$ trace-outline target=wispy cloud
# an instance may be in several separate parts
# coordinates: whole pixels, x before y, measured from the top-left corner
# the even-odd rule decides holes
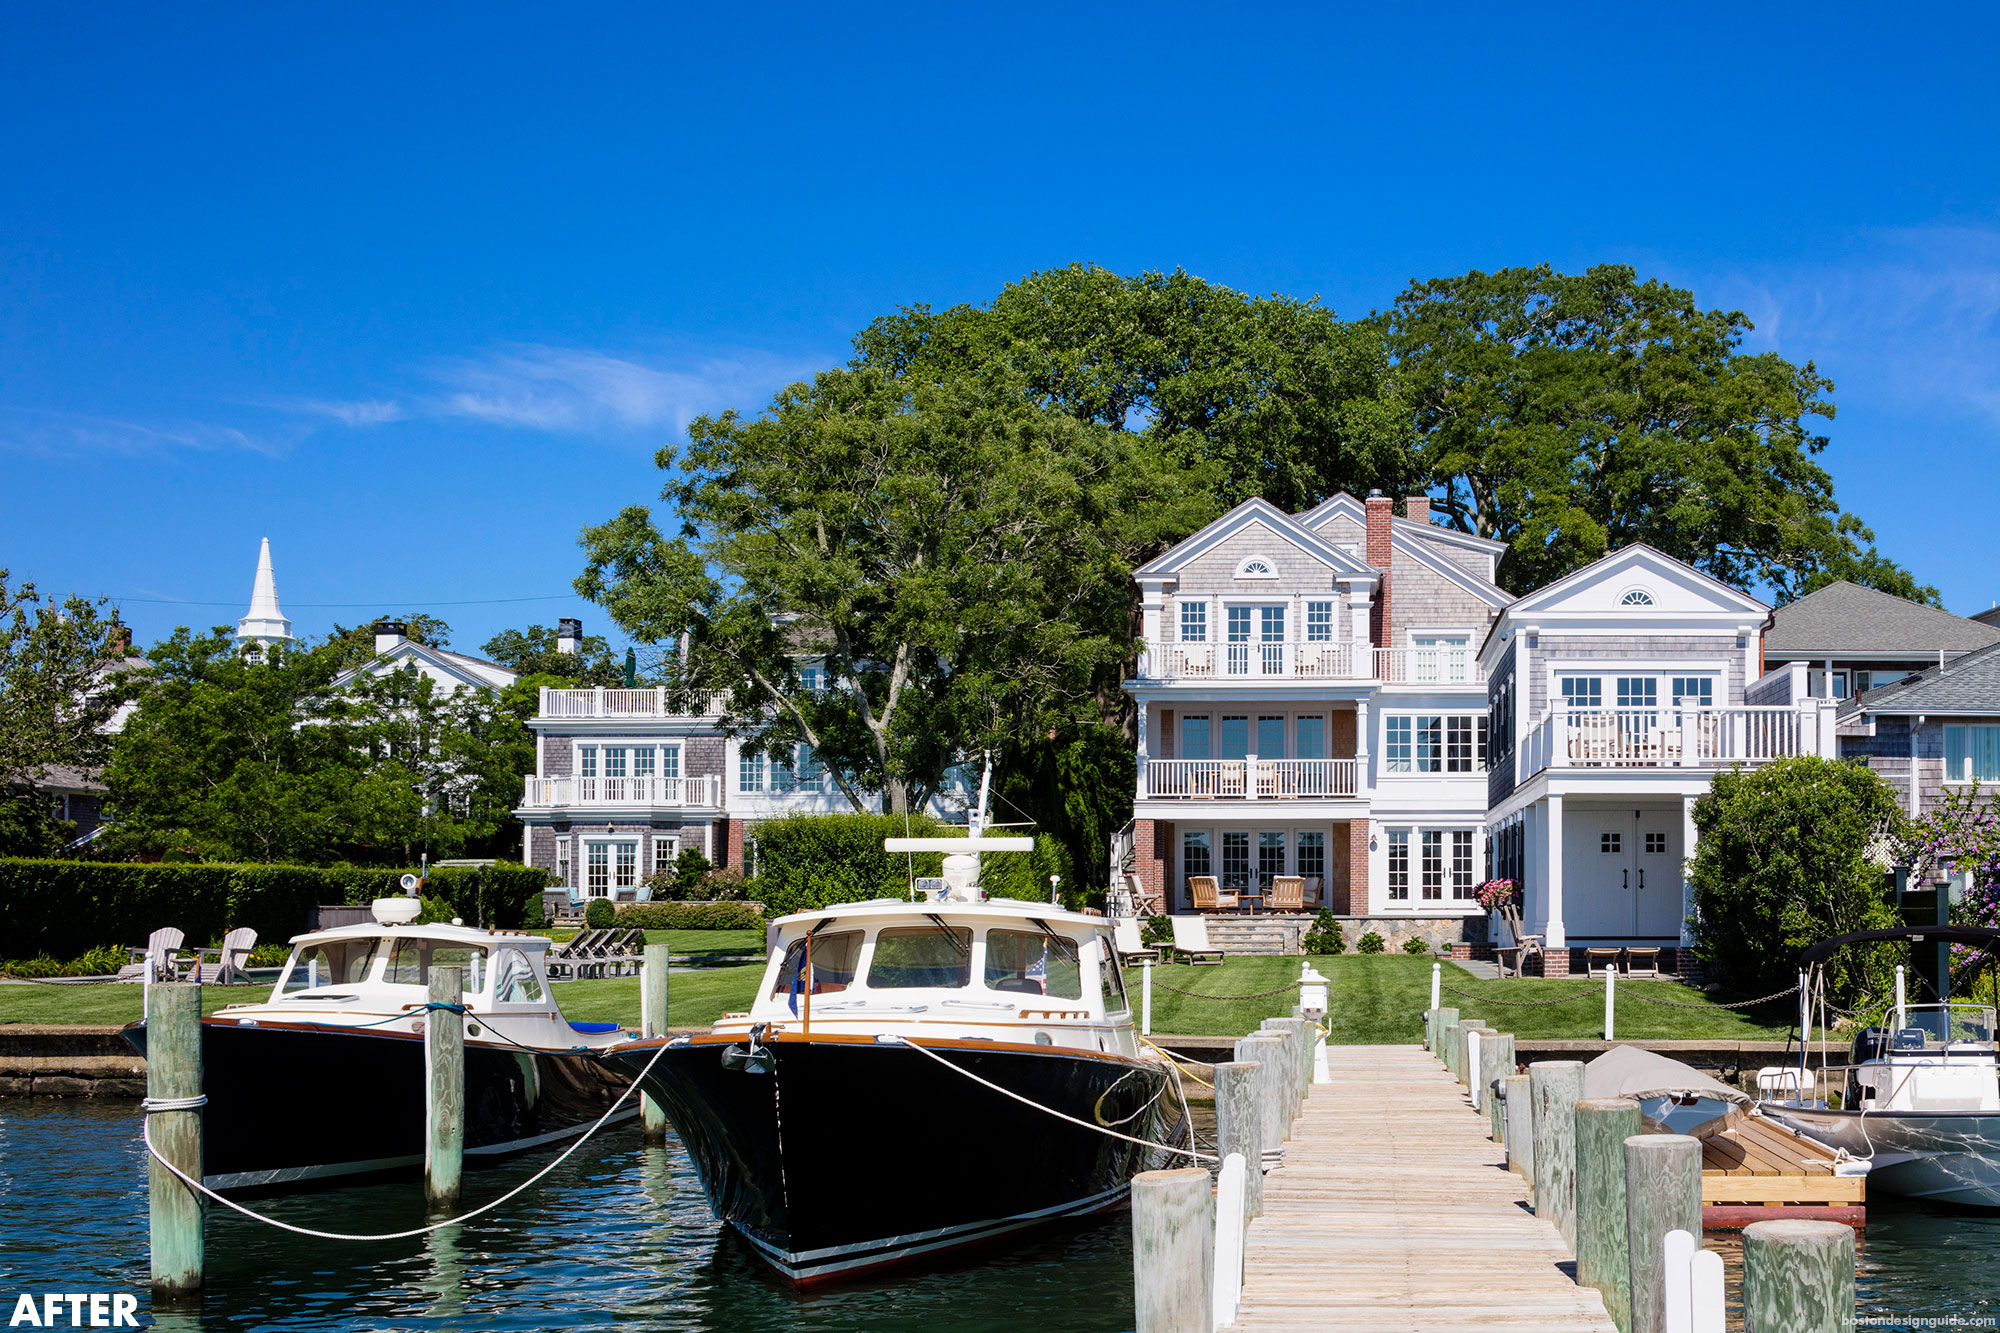
[[[284,441],[267,433],[255,433],[230,425],[199,421],[149,422],[42,409],[0,408],[0,448],[48,456],[84,454],[134,456],[176,451],[243,450],[273,456],[284,452]]]
[[[316,399],[277,400],[267,405],[285,410],[331,418],[349,426],[377,425],[400,420],[409,415],[403,405],[393,400],[371,399],[349,401]]]
[[[818,368],[812,363],[760,354],[705,358],[689,366],[650,362],[591,350],[514,344],[477,357],[445,362],[432,370],[439,392],[418,401],[418,411],[546,432],[683,429],[694,416],[733,407],[755,410],[775,389]]]

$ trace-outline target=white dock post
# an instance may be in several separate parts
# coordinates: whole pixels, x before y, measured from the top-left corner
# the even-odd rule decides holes
[[[1607,964],[1604,970],[1604,1012],[1603,1023],[1604,1041],[1615,1041],[1614,1028],[1615,1002],[1614,998],[1615,984],[1615,972],[1612,964]]]
[[[1215,1209],[1210,1177],[1206,1169],[1186,1168],[1139,1173],[1131,1182],[1136,1333],[1212,1333],[1214,1325],[1214,1279]]]
[[[1440,1007],[1441,989],[1441,963],[1434,961],[1431,980],[1430,1010],[1435,1011]]]
[[[1240,1304],[1243,1282],[1246,1192],[1249,1174],[1242,1154],[1230,1153],[1224,1157],[1216,1192],[1216,1229],[1213,1284],[1213,1320],[1216,1327],[1225,1327],[1235,1322]]]
[[[668,1000],[669,946],[650,944],[645,946],[641,970],[641,1037],[664,1038],[668,1032]],[[647,1142],[661,1142],[665,1139],[668,1121],[664,1108],[642,1089],[640,1094],[643,1135]]]
[[[1142,964],[1142,1018],[1141,1035],[1150,1036],[1152,1032],[1152,962],[1148,960]]]

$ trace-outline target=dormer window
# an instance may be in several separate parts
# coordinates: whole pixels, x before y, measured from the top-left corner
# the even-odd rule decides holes
[[[1634,588],[1624,592],[1620,599],[1620,605],[1626,607],[1649,607],[1654,605],[1654,598],[1650,592],[1642,588]]]
[[[1235,576],[1240,579],[1274,579],[1278,576],[1275,566],[1268,558],[1260,556],[1251,556],[1242,561],[1237,568]]]

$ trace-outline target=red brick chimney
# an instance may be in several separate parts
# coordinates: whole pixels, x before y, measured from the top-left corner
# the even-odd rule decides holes
[[[1376,647],[1386,646],[1391,623],[1389,612],[1391,592],[1389,570],[1391,559],[1391,527],[1393,515],[1393,501],[1378,491],[1372,491],[1366,500],[1366,563],[1382,572],[1380,584],[1371,609],[1371,640]]]
[[[1428,495],[1416,495],[1405,498],[1406,517],[1413,522],[1428,525],[1430,521],[1430,501]]]

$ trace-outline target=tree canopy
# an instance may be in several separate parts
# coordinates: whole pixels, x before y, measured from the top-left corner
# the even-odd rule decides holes
[[[535,675],[552,678],[544,683],[583,687],[590,686],[619,687],[625,682],[623,663],[612,655],[607,640],[601,636],[584,636],[573,653],[558,652],[556,629],[535,624],[524,631],[506,629],[487,641],[481,648],[486,657],[524,676]]]
[[[728,725],[760,747],[808,744],[857,809],[881,792],[891,813],[921,807],[960,756],[1003,747],[1110,689],[1132,648],[1128,576],[1143,554],[1199,525],[1213,510],[1203,471],[1179,468],[1126,433],[1032,404],[1014,383],[971,377],[901,377],[869,367],[827,372],[779,392],[765,415],[697,418],[685,454],[663,449],[656,460],[672,476],[662,493],[681,522],[675,536],[662,535],[646,508],[633,507],[583,534],[588,563],[576,586],[641,641],[688,635],[691,684],[731,691]]]

